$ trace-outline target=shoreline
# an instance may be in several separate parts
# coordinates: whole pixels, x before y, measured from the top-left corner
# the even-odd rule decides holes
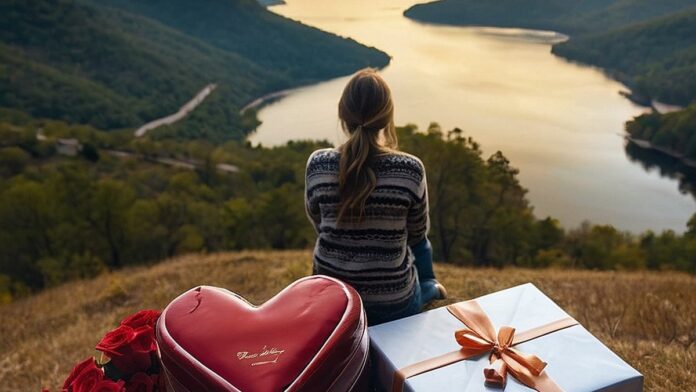
[[[675,159],[679,161],[685,165],[691,168],[696,168],[696,160],[691,159],[687,157],[683,154],[668,148],[656,145],[647,140],[635,138],[629,135],[625,135],[625,139],[629,142],[641,148],[661,153]]]
[[[628,91],[620,91],[619,94],[631,102],[642,107],[651,109],[660,114],[667,114],[685,109],[685,107],[680,105],[664,103],[650,97],[645,97],[637,95],[626,82],[617,78],[613,77],[611,73],[602,68],[598,68],[604,71],[609,77],[625,85]]]
[[[683,110],[686,108],[685,106],[663,103],[653,99],[651,102],[651,107],[656,111],[661,114],[665,114]]]
[[[257,98],[250,102],[240,109],[239,113],[242,114],[248,110],[257,110],[263,106],[273,101],[284,97],[290,94],[295,88],[291,88],[289,89],[285,89],[269,93]],[[303,87],[302,85],[297,87]]]

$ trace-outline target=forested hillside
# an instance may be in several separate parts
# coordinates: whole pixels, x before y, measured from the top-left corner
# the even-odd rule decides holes
[[[563,43],[553,46],[553,53],[570,59],[599,66],[609,70],[620,79],[628,82],[637,95],[656,99],[662,102],[687,105],[696,98],[696,8],[674,14],[610,31],[581,35]]]
[[[367,66],[383,66],[389,61],[383,52],[362,46],[351,39],[340,39],[336,36],[288,19],[259,7],[256,0],[159,0],[144,1],[140,0],[90,0],[96,3],[108,5],[151,18],[218,48],[236,53],[297,83],[305,83],[348,74]]]
[[[174,127],[177,136],[202,137],[212,140],[241,139],[249,129],[240,116],[239,108],[264,93],[324,78],[346,74],[367,65],[384,66],[389,60],[384,53],[271,14],[256,2],[243,0],[189,3],[196,12],[204,13],[209,32],[218,27],[222,33],[215,40],[190,34],[180,25],[166,26],[158,21],[123,10],[77,0],[46,0],[18,1],[0,2],[0,107],[15,109],[38,118],[50,118],[91,125],[104,130],[132,127],[175,111],[208,83],[218,83],[218,89],[190,118]],[[330,60],[320,67],[312,55],[320,51]],[[296,78],[299,68],[307,71],[304,78]],[[180,10],[182,15],[191,15],[191,10]],[[276,57],[263,54],[276,53]]]
[[[682,154],[686,157],[696,161],[696,102],[683,110],[671,113],[661,114],[655,112],[642,115],[635,118],[631,121],[627,123],[626,130],[633,138],[648,141],[654,145],[670,150],[678,154]]]
[[[477,25],[542,29],[554,30],[573,35],[609,30],[682,10],[696,5],[696,0],[586,0],[580,1],[572,0],[440,0],[428,3],[414,5],[403,13],[408,17],[425,22],[461,25]]]

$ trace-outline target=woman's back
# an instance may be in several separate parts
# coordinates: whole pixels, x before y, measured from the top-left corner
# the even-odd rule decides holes
[[[340,152],[334,149],[322,149],[312,154],[307,162],[306,183],[306,205],[308,214],[318,233],[314,254],[314,272],[336,277],[352,285],[361,295],[368,314],[390,315],[401,312],[408,307],[417,285],[417,277],[409,247],[423,240],[427,234],[428,222],[427,193],[424,167],[418,158],[402,153],[387,153],[376,155],[369,164],[376,177],[375,187],[366,199],[361,219],[338,220],[340,199],[339,186],[339,174]]]
[[[432,250],[426,237],[428,228],[428,203],[425,170],[420,160],[410,155],[398,152],[398,138],[394,121],[394,106],[389,87],[375,70],[365,69],[355,74],[346,85],[338,104],[338,117],[348,139],[336,149],[319,150],[311,155],[307,163],[305,198],[307,213],[318,234],[314,255],[314,273],[333,276],[351,285],[360,293],[370,325],[416,314],[430,300],[447,296],[444,289],[435,278],[432,265]]]

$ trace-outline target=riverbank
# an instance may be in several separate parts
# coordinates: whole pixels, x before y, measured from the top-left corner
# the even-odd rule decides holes
[[[671,149],[656,145],[646,140],[636,138],[626,135],[625,137],[627,141],[641,148],[650,150],[658,152],[678,160],[685,165],[692,168],[696,168],[696,160],[691,159],[680,153]]]
[[[685,108],[682,106],[663,103],[655,99],[643,96],[635,92],[626,81],[620,79],[607,70],[600,68],[605,73],[612,78],[622,83],[627,87],[627,91],[620,91],[619,94],[637,105],[654,110],[656,113],[665,114],[679,111]]]
[[[258,1],[261,5],[265,7],[270,7],[272,6],[283,5],[287,3],[283,0],[258,0]]]
[[[269,93],[262,96],[252,101],[243,107],[238,113],[243,114],[249,110],[254,110],[258,111],[260,109],[265,105],[282,98],[290,94],[293,89],[286,89],[278,91]]]

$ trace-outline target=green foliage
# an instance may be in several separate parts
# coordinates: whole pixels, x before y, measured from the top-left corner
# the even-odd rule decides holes
[[[150,18],[217,48],[238,54],[275,73],[280,74],[297,83],[313,82],[351,73],[367,66],[380,67],[385,66],[389,60],[386,54],[378,50],[360,45],[351,39],[346,39],[291,20],[266,10],[255,0],[237,0],[231,1],[201,0],[194,2],[186,0],[91,0],[91,2],[107,5]]]
[[[0,176],[5,176],[9,177],[21,173],[31,157],[24,150],[18,147],[7,147],[0,149]]]
[[[574,260],[562,250],[553,248],[551,249],[543,249],[539,250],[530,263],[523,263],[522,266],[544,268],[548,267],[563,268],[575,267]]]
[[[11,280],[8,276],[4,275],[0,275],[0,305],[11,303],[13,298],[11,287]]]
[[[641,248],[645,255],[645,259],[646,265],[650,268],[667,268],[678,269],[696,272],[696,259],[694,256],[696,249],[696,238],[692,235],[679,236],[672,231],[665,231],[659,235],[649,232],[643,235],[640,242]]]
[[[242,128],[249,132],[253,132],[261,125],[261,121],[257,118],[257,111],[254,109],[246,109],[241,115],[241,124]]]
[[[197,123],[200,134],[209,131],[211,125],[221,130],[237,127],[230,135],[240,136],[236,110],[247,100],[269,88],[266,81],[277,84],[279,79],[237,55],[217,50],[182,34],[163,28],[153,21],[113,10],[93,7],[76,1],[62,0],[56,3],[47,1],[3,2],[0,8],[0,66],[6,72],[0,72],[0,106],[20,109],[36,117],[64,119],[74,123],[86,123],[102,129],[133,127],[148,121],[174,112],[197,92],[212,80],[236,86],[236,91],[219,90],[214,93],[221,96],[217,102],[204,103],[227,115],[231,121],[225,125],[221,120]]]
[[[696,102],[685,109],[671,113],[663,114],[653,112],[637,116],[626,124],[626,129],[629,135],[634,138],[651,142],[653,145],[667,149],[692,159],[696,159]]]
[[[606,269],[614,267],[626,267],[641,268],[640,262],[641,258],[636,256],[635,241],[629,233],[623,233],[611,226],[603,225],[595,226],[585,223],[579,228],[568,233],[566,240],[566,248],[568,252],[577,262],[577,266],[587,268],[602,269]]]
[[[403,149],[421,157],[428,171],[429,196],[431,205],[431,233],[437,259],[482,265],[501,265],[523,256],[530,256],[524,233],[535,223],[525,195],[526,191],[520,185],[516,177],[518,172],[499,151],[487,160],[483,159],[478,145],[470,138],[464,137],[461,130],[456,129],[444,135],[437,124],[432,124],[426,134],[416,132],[414,127],[407,127],[400,131],[400,143]]]
[[[603,29],[595,33],[582,35],[554,46],[553,52],[566,58],[603,67],[631,85],[635,95],[654,98],[662,102],[686,105],[692,102],[696,96],[696,42],[696,8],[630,26],[608,31]]]
[[[586,33],[616,28],[643,21],[696,6],[696,0],[665,0],[661,1],[643,0],[508,0],[440,0],[413,6],[404,12],[407,17],[423,21],[459,25],[479,25],[553,30],[573,34]]]
[[[314,239],[314,233],[304,214],[302,198],[304,166],[307,156],[325,143],[296,142],[274,149],[253,148],[232,141],[219,147],[203,141],[186,142],[121,139],[117,134],[100,132],[84,126],[68,126],[62,123],[33,121],[23,125],[0,123],[0,129],[11,127],[14,138],[7,141],[15,144],[1,148],[2,156],[24,155],[23,170],[3,164],[0,180],[0,272],[10,283],[0,282],[0,299],[13,298],[26,292],[25,286],[34,289],[55,285],[66,280],[90,277],[109,269],[161,259],[188,252],[251,248],[301,248],[309,246]],[[60,137],[79,137],[99,153],[100,160],[66,158],[52,154],[30,157],[21,146],[26,143],[21,134],[41,126],[48,145]],[[153,162],[161,157],[202,162],[198,170],[179,169]],[[215,165],[221,162],[240,166],[240,172],[233,174],[218,172]],[[136,155],[116,157],[104,151],[104,147],[132,151]]]
[[[71,254],[66,257],[57,259],[55,258],[46,258],[40,259],[37,263],[43,279],[45,286],[54,286],[70,280],[81,279],[93,277],[107,270],[106,266],[103,261],[95,257],[88,252],[84,254]]]
[[[89,143],[84,143],[81,150],[81,155],[86,159],[92,162],[97,162],[100,158],[100,156],[98,151],[95,146]]]
[[[686,234],[689,236],[696,237],[696,212],[690,219],[687,224],[687,226],[688,230]]]
[[[81,126],[46,121],[17,124],[0,123],[0,129],[11,127],[16,138],[0,152],[24,153],[23,169],[3,170],[0,180],[0,302],[69,280],[87,278],[110,269],[164,259],[181,253],[245,249],[283,249],[311,247],[316,236],[306,217],[302,200],[306,159],[316,149],[328,146],[325,142],[291,142],[282,147],[260,148],[232,141],[218,146],[204,141],[135,140]],[[566,234],[554,218],[535,219],[516,170],[500,151],[484,159],[478,144],[457,128],[446,133],[435,123],[424,133],[411,126],[398,128],[401,148],[422,158],[427,169],[431,212],[431,236],[438,260],[461,264],[491,266],[565,267],[610,269],[670,268],[696,272],[695,215],[684,235],[667,232],[657,235],[648,232],[638,238],[610,227],[585,225]],[[25,153],[26,141],[21,135],[40,125],[46,140],[32,146],[49,144],[57,137],[77,137],[93,146],[100,156],[99,160],[68,158],[53,154],[39,155]],[[196,170],[175,167],[156,162],[162,158],[196,163]],[[215,166],[219,163],[234,165],[240,169],[235,173],[219,172]],[[105,149],[129,150],[132,155],[115,156]]]
[[[219,86],[186,120],[169,127],[169,133],[180,137],[203,138],[218,141],[243,138],[254,126],[238,112],[246,103],[263,94],[304,83],[346,74],[366,65],[385,66],[389,59],[384,53],[274,15],[251,1],[239,0],[220,2],[167,2],[166,6],[151,2],[109,2],[120,9],[102,5],[100,1],[58,0],[36,0],[32,1],[6,1],[0,4],[0,118],[23,112],[35,118],[49,118],[90,125],[106,130],[136,127],[146,122],[175,112],[207,84],[214,82]]]

